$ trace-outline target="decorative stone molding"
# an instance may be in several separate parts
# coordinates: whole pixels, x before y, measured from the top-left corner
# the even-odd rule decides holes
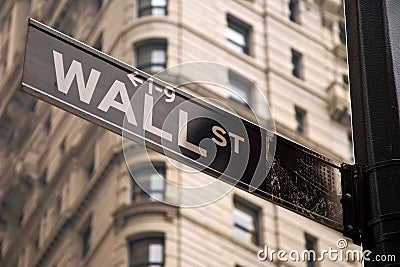
[[[328,97],[328,110],[330,115],[333,120],[345,126],[350,125],[350,108],[348,100],[348,90],[344,84],[339,83],[335,81],[327,88]]]

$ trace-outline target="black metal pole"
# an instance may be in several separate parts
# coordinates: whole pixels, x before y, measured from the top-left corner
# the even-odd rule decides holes
[[[372,251],[371,260],[377,255],[396,255],[396,262],[380,262],[366,263],[366,266],[400,266],[400,143],[400,0],[345,0],[345,6],[348,49],[348,57],[350,77],[350,87],[352,110],[353,136],[355,144],[355,161],[365,166],[364,185],[363,189],[364,199],[360,200],[364,208],[362,242],[363,249]]]

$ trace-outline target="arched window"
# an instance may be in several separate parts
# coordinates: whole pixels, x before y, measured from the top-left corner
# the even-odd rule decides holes
[[[167,14],[167,7],[168,1],[166,0],[138,0],[138,17],[149,16],[166,16]]]
[[[129,267],[164,267],[164,236],[161,232],[157,234],[151,234],[135,238],[129,241]]]
[[[152,40],[147,40],[139,43],[135,45],[136,62],[136,66],[140,69],[144,71],[153,73],[158,72],[166,68],[167,62],[167,41],[164,39],[150,39]]]
[[[134,179],[132,179],[132,201],[152,200],[156,199],[161,201],[165,195],[165,163],[154,163],[154,167],[152,166],[147,166],[139,168],[133,172]],[[141,187],[137,184],[140,183]]]

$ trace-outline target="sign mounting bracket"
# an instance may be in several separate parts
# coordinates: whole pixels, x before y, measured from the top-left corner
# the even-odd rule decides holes
[[[364,169],[361,164],[356,164],[352,165],[343,163],[341,167],[341,176],[342,196],[341,201],[343,212],[343,232],[344,236],[351,238],[355,244],[361,245],[361,236],[363,229],[362,225],[363,209],[363,185]]]
[[[341,169],[341,176],[342,196],[341,201],[343,212],[343,232],[344,236],[351,238],[355,244],[360,245],[362,237],[366,230],[366,228],[374,224],[374,222],[368,222],[366,216],[366,206],[367,200],[366,195],[366,183],[370,175],[378,169],[385,168],[389,168],[396,165],[400,165],[400,159],[392,159],[390,160],[382,161],[375,164],[366,166],[362,164],[356,164],[352,165],[348,164],[342,164]],[[382,218],[380,220],[384,220],[388,218]]]

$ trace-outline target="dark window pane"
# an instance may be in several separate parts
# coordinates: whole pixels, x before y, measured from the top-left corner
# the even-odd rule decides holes
[[[343,22],[339,22],[339,37],[342,44],[346,45],[346,34],[345,23]]]
[[[165,40],[149,40],[139,44],[135,46],[136,52],[136,64],[138,68],[144,71],[155,73],[160,71],[166,68],[167,58],[167,44]]]
[[[291,21],[298,23],[300,22],[299,19],[299,1],[297,0],[290,0],[289,5],[289,9],[290,13],[289,17]]]
[[[165,193],[165,164],[156,164],[155,167],[157,173],[154,173],[154,169],[151,167],[147,167],[139,169],[133,173],[134,178],[132,184],[132,201],[140,201],[145,199],[156,200],[163,200]],[[143,189],[137,184],[138,182],[143,188]],[[150,195],[146,194],[147,191]]]
[[[138,0],[138,15],[139,17],[148,16],[166,16],[167,14],[167,7],[168,3],[167,0]]]
[[[297,51],[292,49],[292,75],[298,78],[303,79],[303,65],[302,61],[303,57],[301,53]]]
[[[102,7],[103,3],[103,0],[96,0],[96,8],[98,12]]]
[[[100,34],[95,43],[95,44],[92,46],[96,49],[100,51],[102,51],[103,47],[102,48],[103,44],[102,46],[103,43],[103,39],[102,34]]]
[[[350,162],[354,162],[354,143],[353,138],[351,130],[348,134],[349,151],[350,157]]]
[[[65,152],[66,146],[66,138],[64,138],[61,143],[60,146],[60,150],[61,152]]]
[[[305,127],[306,111],[296,106],[295,109],[295,116],[297,124],[297,129],[296,129],[298,133],[304,133],[305,131]]]
[[[94,173],[95,167],[95,161],[94,148],[91,155],[91,158],[88,164],[87,169],[87,177],[90,179]]]
[[[47,135],[49,135],[51,131],[51,123],[52,125],[51,119],[51,115],[50,113],[46,121],[45,122],[45,127]]]
[[[234,205],[233,218],[234,224],[233,235],[237,238],[244,241],[249,243],[253,243],[259,246],[259,231],[260,233],[259,224],[259,209],[250,205],[245,203],[243,200],[239,200],[235,198],[234,201]]]
[[[309,253],[310,257],[310,258],[307,262],[307,266],[310,267],[315,267],[316,265],[316,250],[317,250],[316,245],[317,239],[314,237],[308,234],[305,234],[305,242],[306,240],[305,248],[306,250],[311,252],[315,252],[315,253]]]
[[[84,257],[86,255],[90,248],[91,229],[91,216],[86,223],[85,227],[83,229],[81,234],[82,244],[82,257]]]
[[[18,219],[18,224],[21,226],[23,222],[24,217],[24,213],[22,212],[21,212]]]
[[[344,84],[349,85],[349,81],[348,76],[347,74],[343,74],[342,76],[343,82]]]
[[[36,107],[38,101],[35,99],[33,99],[31,103],[30,109],[31,111],[35,111],[35,107]]]
[[[48,182],[48,172],[47,167],[43,172],[39,179],[40,184],[44,186],[46,186]]]
[[[250,26],[246,24],[231,16],[228,16],[228,27],[226,30],[226,35],[227,43],[228,47],[229,47],[234,50],[241,53],[250,54],[250,49],[249,44],[251,28]]]
[[[157,266],[164,266],[164,239],[161,235],[160,237],[149,237],[131,241],[129,245],[129,253],[130,267]]]

